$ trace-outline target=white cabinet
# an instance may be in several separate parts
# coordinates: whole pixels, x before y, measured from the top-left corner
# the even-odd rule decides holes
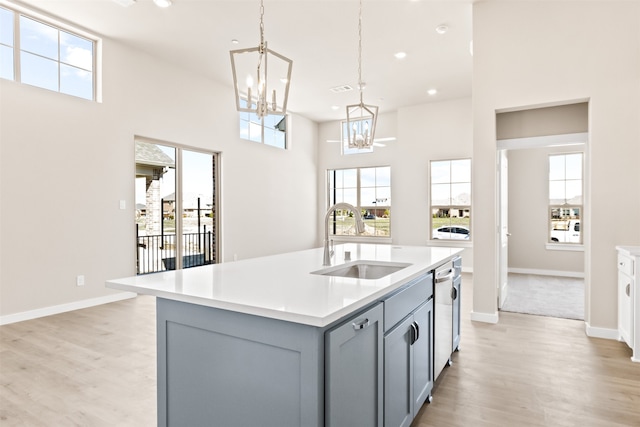
[[[639,286],[640,280],[639,275],[640,265],[640,247],[617,246],[618,254],[617,258],[618,268],[618,331],[620,340],[626,342],[633,351],[632,361],[640,362],[640,295]]]

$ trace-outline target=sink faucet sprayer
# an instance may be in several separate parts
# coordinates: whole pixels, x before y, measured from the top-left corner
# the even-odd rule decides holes
[[[324,251],[323,266],[331,266],[331,257],[334,251],[329,249],[328,225],[328,221],[330,216],[335,210],[339,209],[343,209],[352,211],[355,217],[356,233],[360,234],[364,232],[365,228],[359,208],[355,208],[353,205],[346,203],[337,203],[329,208],[325,216],[324,224],[325,228],[324,239]]]

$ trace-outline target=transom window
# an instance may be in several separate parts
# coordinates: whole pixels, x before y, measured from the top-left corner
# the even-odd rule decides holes
[[[583,153],[571,153],[569,154],[561,154],[549,155],[549,242],[563,244],[582,244],[581,221],[581,215],[583,207]]]
[[[430,202],[431,214],[431,240],[471,240],[471,234],[470,226],[471,220],[471,159],[460,159],[458,160],[442,160],[430,162],[431,192]]]
[[[286,124],[287,120],[287,115],[276,115],[270,114],[261,118],[255,114],[248,112],[240,112],[240,138],[283,149],[287,148],[287,128]],[[247,107],[247,101],[241,98],[241,107]]]
[[[328,175],[328,207],[340,202],[349,203],[355,207],[359,207],[365,224],[364,236],[390,237],[391,183],[389,165],[380,167],[375,167],[329,170]],[[332,227],[330,229],[331,234],[335,236],[341,236],[355,235],[355,220],[351,211],[335,210]]]
[[[82,36],[9,9],[0,7],[0,77],[94,101],[96,92],[95,61],[96,41]]]

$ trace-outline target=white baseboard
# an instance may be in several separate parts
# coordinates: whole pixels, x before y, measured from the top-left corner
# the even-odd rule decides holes
[[[499,317],[497,312],[495,313],[481,313],[472,311],[470,314],[470,320],[475,321],[494,324],[498,323]]]
[[[527,274],[549,276],[554,276],[576,278],[585,278],[584,272],[575,272],[555,270],[530,269],[524,268],[511,268],[507,268],[509,273]]]
[[[70,303],[47,307],[8,315],[0,316],[0,325],[4,325],[18,322],[76,310],[132,298],[136,297],[138,295],[133,292],[119,292],[119,293],[111,295],[83,300]]]
[[[609,339],[614,340],[619,340],[620,336],[618,330],[614,329],[594,327],[590,326],[589,323],[585,322],[585,332],[588,337],[597,338]]]

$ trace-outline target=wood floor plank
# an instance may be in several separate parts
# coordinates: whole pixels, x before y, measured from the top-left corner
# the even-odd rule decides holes
[[[578,426],[597,427],[640,426],[640,364],[630,362],[631,351],[624,343],[586,337],[582,321],[501,312],[499,323],[494,325],[470,321],[472,286],[472,275],[463,274],[461,351],[453,354],[453,365],[444,370],[433,392],[433,403],[423,405],[412,427]],[[0,327],[0,426],[115,426],[150,427],[156,425],[155,301],[153,297],[143,296],[134,299]]]

